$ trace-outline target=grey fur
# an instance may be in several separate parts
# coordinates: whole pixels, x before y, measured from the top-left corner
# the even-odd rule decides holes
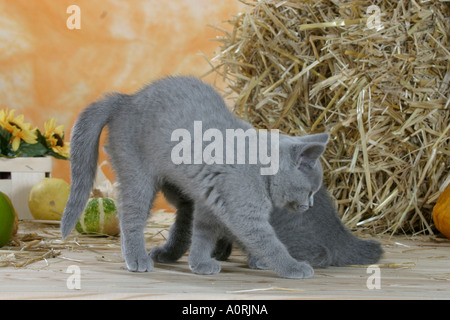
[[[307,261],[311,266],[321,268],[330,266],[363,265],[375,263],[382,257],[383,251],[379,242],[372,240],[365,240],[357,238],[341,222],[326,188],[322,187],[314,196],[314,206],[303,213],[293,213],[287,210],[279,208],[274,208],[271,214],[270,221],[278,237],[287,248],[291,256],[300,261]],[[152,248],[151,255],[154,260],[160,262],[175,262],[186,252],[192,242],[188,231],[191,227],[191,223],[186,223],[186,217],[182,218],[183,212],[178,209],[176,220],[170,232],[167,243],[160,247]],[[231,245],[234,240],[230,233],[225,232],[217,236],[218,240],[215,246],[215,250],[212,255],[219,260],[226,260],[231,252]],[[250,253],[248,262],[250,267],[257,269],[266,269],[265,264],[256,256]],[[179,209],[178,203],[172,201],[176,198],[176,192],[174,188],[170,196],[165,193],[167,198]]]
[[[344,225],[341,221],[330,197],[326,189],[323,186],[315,195],[314,206],[302,214],[294,216],[285,210],[276,207],[272,213],[270,221],[274,228],[278,237],[286,246],[293,257],[298,260],[305,260],[309,262],[315,267],[326,267],[330,265],[336,266],[355,265],[363,265],[376,263],[382,257],[383,251],[379,242],[372,240],[363,240],[353,235]]]
[[[109,132],[107,151],[119,183],[119,211],[122,252],[129,271],[151,271],[154,263],[146,251],[143,230],[156,193],[162,189],[177,196],[181,210],[193,215],[192,244],[189,261],[192,271],[201,274],[215,274],[221,269],[216,260],[211,257],[219,231],[230,232],[254,255],[260,257],[267,267],[276,271],[280,276],[290,278],[305,278],[313,276],[313,269],[306,263],[295,260],[277,237],[269,221],[271,211],[275,206],[297,211],[307,210],[312,195],[321,187],[322,169],[318,160],[328,140],[328,134],[322,134],[296,138],[280,135],[279,152],[279,169],[276,175],[260,175],[261,164],[182,164],[176,165],[171,160],[171,151],[178,142],[171,141],[172,131],[181,128],[188,129],[193,138],[193,122],[202,120],[203,130],[214,128],[223,132],[227,129],[251,129],[250,124],[238,119],[229,111],[220,95],[210,86],[193,77],[173,77],[156,81],[133,95],[114,94],[87,107],[74,126],[71,143],[71,168],[72,190],[61,223],[62,236],[66,238],[74,227],[83,209],[91,189],[97,164],[98,140],[104,126],[108,126]],[[193,199],[190,204],[184,199]]]

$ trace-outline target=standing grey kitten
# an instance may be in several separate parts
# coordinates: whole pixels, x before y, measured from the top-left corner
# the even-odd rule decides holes
[[[380,243],[373,240],[362,240],[353,235],[341,222],[326,188],[322,187],[314,196],[314,205],[302,213],[293,213],[283,208],[274,208],[270,217],[270,222],[274,229],[277,236],[287,248],[291,256],[300,261],[306,261],[314,267],[318,267],[373,264],[379,260],[383,253]],[[186,214],[185,208],[193,204],[190,200],[183,196],[174,188],[162,189],[166,197],[177,209],[176,221],[171,228],[167,242],[163,246],[152,248],[151,255],[154,260],[160,262],[173,262],[179,259],[189,248],[191,244],[191,238],[192,216]],[[220,235],[213,255],[219,260],[226,260],[230,254],[233,237],[227,232]],[[250,252],[248,264],[252,268],[267,269],[262,260]]]
[[[251,125],[235,117],[228,109],[220,95],[210,86],[193,77],[173,77],[157,81],[133,95],[114,94],[92,104],[82,112],[73,129],[71,140],[71,192],[61,222],[62,237],[66,238],[74,227],[86,204],[97,168],[99,137],[103,127],[108,126],[109,131],[107,151],[119,183],[119,212],[122,253],[129,271],[152,271],[153,263],[146,250],[143,230],[156,193],[163,188],[176,188],[185,197],[192,200],[193,204],[183,208],[193,214],[192,243],[189,260],[192,271],[201,274],[213,274],[220,271],[219,263],[211,256],[220,229],[229,230],[248,251],[260,258],[262,263],[283,277],[292,278],[307,278],[313,275],[313,268],[307,263],[294,259],[277,236],[269,221],[271,211],[275,206],[298,212],[307,210],[313,195],[320,189],[322,178],[322,169],[318,159],[324,150],[329,136],[324,134],[293,138],[288,136],[268,134],[270,140],[279,138],[278,150],[279,160],[277,173],[272,175],[261,175],[262,163],[227,164],[198,162],[198,154],[194,152],[194,164],[173,161],[173,152],[180,142],[173,139],[173,131],[181,129],[190,134],[189,149],[194,150],[198,149],[194,122],[201,121],[202,129],[226,134],[229,130],[252,129]],[[202,150],[209,145],[204,137],[200,146]],[[276,150],[271,145],[268,151],[273,155]],[[249,161],[250,155],[248,151],[244,158]]]

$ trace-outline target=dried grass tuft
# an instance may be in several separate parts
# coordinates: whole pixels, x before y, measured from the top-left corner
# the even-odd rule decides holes
[[[386,0],[364,1],[262,0],[254,1],[248,0],[249,11],[236,16],[229,22],[233,28],[230,32],[223,30],[224,36],[216,39],[222,43],[220,52],[211,62],[216,73],[224,80],[228,90],[224,95],[233,101],[235,113],[259,128],[277,128],[286,134],[299,135],[327,131],[333,137],[323,158],[326,183],[337,201],[338,209],[343,221],[351,228],[366,228],[375,233],[421,232],[433,233],[431,210],[441,191],[450,181],[450,97],[450,55],[449,51],[450,7],[443,1]],[[367,8],[373,4],[379,7],[381,27],[372,29],[374,13],[368,15]]]
[[[84,261],[67,257],[71,252],[75,251],[90,255],[94,254],[95,259],[100,262],[118,262],[123,263],[123,259],[121,254],[119,238],[114,236],[94,235],[84,235],[74,232],[65,240],[61,240],[60,225],[60,221],[38,220],[25,220],[19,222],[18,232],[4,247],[0,248],[0,268],[5,267],[25,268],[35,263],[40,262],[39,268],[47,266],[51,263],[55,263],[61,260],[66,260],[78,262]],[[158,210],[153,213],[144,230],[145,237],[155,245],[159,244],[167,239],[163,236],[167,235],[174,218],[174,214],[168,214],[163,210]]]

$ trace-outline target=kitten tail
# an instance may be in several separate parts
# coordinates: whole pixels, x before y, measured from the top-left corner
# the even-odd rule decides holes
[[[90,105],[82,112],[74,126],[71,137],[71,150],[70,154],[71,170],[71,191],[61,221],[61,231],[63,240],[67,237],[75,226],[85,207],[92,188],[97,168],[99,140],[102,129],[108,124],[110,117],[116,114],[126,96],[121,94],[114,94],[108,96],[102,100],[95,102]]]

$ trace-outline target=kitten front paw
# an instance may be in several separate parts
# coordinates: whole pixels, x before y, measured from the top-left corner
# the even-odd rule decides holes
[[[314,275],[314,271],[313,269],[308,263],[304,262],[297,262],[297,263],[278,269],[280,270],[275,270],[278,274],[279,275],[284,278],[301,279],[305,279],[310,278]]]
[[[215,260],[211,259],[211,260],[198,263],[189,265],[190,268],[193,273],[205,275],[213,275],[219,273],[221,269],[220,264]]]
[[[175,258],[163,247],[155,247],[150,251],[149,256],[155,261],[161,263],[167,263],[176,262],[177,259],[173,259]]]

